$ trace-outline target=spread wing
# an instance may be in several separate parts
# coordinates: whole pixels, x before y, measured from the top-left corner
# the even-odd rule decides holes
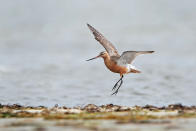
[[[118,60],[118,64],[121,65],[131,64],[132,62],[135,58],[137,56],[141,54],[147,54],[155,52],[153,51],[125,51],[125,53],[124,51]]]
[[[113,46],[111,42],[107,40],[104,36],[93,27],[91,25],[87,24],[87,25],[92,32],[95,38],[106,50],[110,56],[119,56],[119,55],[116,48]]]

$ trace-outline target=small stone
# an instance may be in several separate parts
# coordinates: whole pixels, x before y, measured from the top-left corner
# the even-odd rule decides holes
[[[83,108],[83,109],[87,111],[88,112],[100,112],[100,111],[99,107],[93,104],[89,104],[87,105]]]

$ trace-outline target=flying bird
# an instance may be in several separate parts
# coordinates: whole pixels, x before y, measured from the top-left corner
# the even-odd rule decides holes
[[[98,58],[102,57],[107,68],[111,71],[115,73],[119,73],[120,74],[120,78],[116,83],[112,89],[112,91],[115,90],[111,95],[117,94],[123,82],[123,78],[125,74],[132,73],[141,73],[139,70],[132,65],[131,64],[133,60],[134,60],[136,56],[143,54],[149,54],[155,52],[153,51],[126,51],[121,54],[123,55],[119,55],[118,51],[117,50],[112,43],[105,38],[102,34],[89,24],[87,24],[88,27],[93,34],[96,40],[104,47],[106,51],[101,52],[99,55],[93,58],[86,60],[89,61]]]

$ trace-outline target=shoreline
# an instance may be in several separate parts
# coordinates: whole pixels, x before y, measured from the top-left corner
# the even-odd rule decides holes
[[[82,115],[93,114],[97,114],[102,113],[100,114],[119,113],[131,113],[131,117],[130,115],[129,118],[136,115],[153,117],[154,119],[166,116],[166,117],[170,116],[181,117],[196,117],[196,106],[184,106],[180,104],[174,104],[166,106],[161,107],[151,106],[153,105],[139,106],[134,106],[132,107],[115,105],[111,104],[98,106],[93,104],[89,104],[83,107],[77,107],[69,108],[65,106],[60,107],[57,105],[51,108],[46,107],[42,106],[33,107],[31,106],[22,106],[17,104],[9,105],[1,105],[0,103],[0,118],[9,118],[13,117],[20,118],[31,117],[35,117],[52,118],[56,118],[60,119],[61,118],[56,116],[60,115],[62,119],[72,119],[71,115],[77,115],[84,114]],[[78,117],[78,119],[82,119],[84,118],[82,117]],[[77,119],[76,117],[73,117],[73,119]],[[93,116],[92,119],[94,119]],[[104,116],[103,119],[105,118]]]
[[[6,131],[12,129],[24,130],[27,128],[31,130],[39,131],[54,130],[63,130],[68,127],[70,131],[83,130],[129,130],[133,129],[140,130],[165,130],[176,129],[184,131],[188,130],[192,130],[196,129],[196,106],[184,106],[180,104],[175,104],[164,107],[158,107],[150,105],[142,106],[132,106],[134,107],[120,106],[111,104],[99,106],[89,104],[83,107],[77,107],[69,108],[64,106],[60,107],[56,106],[49,108],[42,106],[35,107],[27,106],[23,106],[15,104],[11,105],[0,105],[0,130],[4,130]]]

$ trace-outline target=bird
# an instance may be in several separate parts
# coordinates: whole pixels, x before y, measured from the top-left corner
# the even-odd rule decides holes
[[[99,55],[90,59],[86,60],[87,61],[93,60],[97,58],[103,58],[105,66],[112,72],[120,74],[120,79],[117,81],[112,89],[112,92],[114,89],[114,91],[111,95],[117,94],[120,88],[123,83],[123,78],[125,74],[134,73],[142,73],[136,67],[131,64],[135,58],[137,56],[143,54],[149,54],[155,52],[153,51],[124,51],[120,56],[117,50],[112,43],[105,38],[99,31],[89,24],[87,22],[87,25],[90,30],[94,36],[95,39],[104,47],[106,51],[103,51],[99,53]]]

